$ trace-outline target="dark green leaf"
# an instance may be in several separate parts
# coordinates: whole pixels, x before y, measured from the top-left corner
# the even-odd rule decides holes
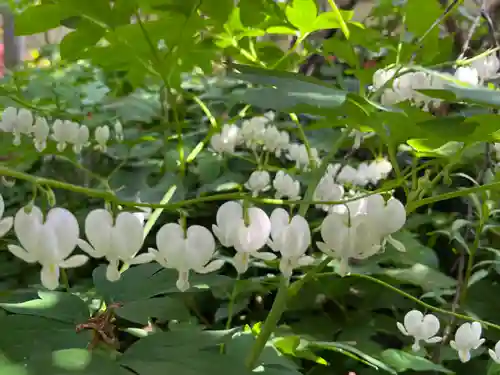
[[[408,370],[421,371],[435,371],[444,373],[449,374],[453,374],[453,372],[438,364],[436,364],[422,357],[411,354],[403,351],[393,349],[389,349],[381,353],[382,357],[386,363],[393,367],[399,372],[403,372]]]
[[[89,317],[89,311],[86,304],[78,297],[67,292],[45,291],[40,291],[38,294],[40,298],[19,303],[0,303],[0,307],[12,313],[18,314],[39,316],[63,322],[75,324],[85,322]]]

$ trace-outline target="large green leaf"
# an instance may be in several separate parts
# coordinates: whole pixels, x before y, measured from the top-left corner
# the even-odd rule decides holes
[[[456,280],[438,271],[423,264],[415,264],[411,267],[407,268],[403,268],[385,269],[382,273],[402,282],[420,286],[425,291],[435,291],[439,289],[448,289],[456,286]]]
[[[234,331],[202,331],[194,329],[183,329],[173,331],[153,334],[140,340],[132,345],[123,355],[120,359],[120,363],[132,369],[141,375],[156,375],[166,373],[181,375],[198,375],[202,374],[215,375],[251,374],[252,372],[246,369],[242,359],[220,354],[217,344],[229,339]]]
[[[29,35],[47,31],[48,30],[58,27],[62,17],[63,12],[59,4],[44,4],[29,7],[15,17],[15,31],[17,36]]]
[[[160,295],[180,292],[175,286],[178,276],[176,270],[170,269],[164,269],[160,266],[153,263],[132,267],[124,272],[119,281],[115,282],[108,281],[105,276],[105,266],[101,266],[95,269],[93,275],[94,284],[98,292],[109,302],[118,302],[122,303],[148,299]],[[231,282],[230,278],[220,275],[197,275],[193,274],[190,278],[190,282],[192,290],[201,289],[224,285]]]
[[[239,65],[236,65],[236,71],[230,76],[253,84],[266,86],[264,87],[244,89],[238,93],[233,93],[231,99],[237,101],[241,101],[262,108],[268,108],[278,110],[295,110],[298,112],[306,112],[315,113],[339,107],[345,102],[347,93],[337,89],[319,80],[297,74],[274,70],[269,70]]]
[[[86,349],[63,349],[54,351],[51,353],[34,353],[21,364],[12,363],[8,358],[0,358],[0,373],[3,375],[99,375],[133,375],[133,373],[122,367],[116,362],[100,353],[93,352]]]
[[[37,292],[40,298],[18,303],[8,303],[6,302],[0,303],[0,307],[7,311],[17,314],[32,315],[51,319],[72,324],[84,323],[89,317],[89,311],[85,302],[78,297],[67,292],[45,291]]]
[[[289,22],[296,27],[303,33],[313,31],[314,29],[314,24],[317,17],[317,6],[315,0],[293,0],[290,5],[286,6],[286,15]]]
[[[120,307],[115,310],[116,314],[120,317],[135,323],[147,325],[151,318],[157,318],[158,320],[163,322],[173,320],[186,320],[191,316],[189,311],[181,299],[170,297],[158,297],[156,298],[144,299],[126,302]]]
[[[442,366],[434,363],[425,358],[408,353],[403,351],[392,349],[388,349],[381,354],[384,361],[393,367],[399,372],[403,372],[408,370],[419,371],[434,371],[449,374],[453,374],[453,371],[449,370]]]
[[[48,355],[53,351],[58,350],[76,348],[86,349],[92,338],[90,331],[84,331],[76,333],[75,324],[70,324],[35,316],[17,315],[9,315],[0,318],[0,324],[2,328],[2,335],[0,335],[0,352],[9,357],[11,361],[24,363],[29,358],[38,353],[44,353]]]

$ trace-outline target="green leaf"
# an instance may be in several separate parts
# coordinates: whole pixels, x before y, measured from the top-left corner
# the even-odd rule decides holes
[[[175,285],[178,277],[177,271],[172,269],[164,269],[160,266],[156,264],[151,263],[135,266],[130,268],[124,272],[119,281],[115,282],[111,282],[107,280],[105,275],[106,267],[104,266],[97,267],[94,271],[93,276],[94,284],[98,293],[102,295],[108,302],[118,302],[123,303],[149,299],[159,295],[170,293],[180,293]],[[192,290],[201,289],[206,289],[217,286],[225,285],[232,280],[224,276],[215,274],[207,275],[197,275],[193,274],[190,278],[190,282]]]
[[[32,315],[51,319],[63,322],[75,324],[85,322],[89,317],[89,311],[85,302],[78,297],[67,292],[45,291],[38,292],[39,298],[32,300],[19,303],[0,303],[0,307],[7,311],[15,314]]]
[[[422,122],[418,122],[417,125],[429,139],[441,140],[443,144],[450,141],[462,141],[467,142],[475,131],[478,125],[470,121],[466,121],[466,117],[456,116],[450,116],[446,117],[440,117]]]
[[[155,298],[126,302],[119,308],[116,309],[116,315],[122,318],[132,322],[147,325],[149,321],[149,318],[156,318],[163,322],[171,320],[187,320],[190,316],[190,312],[181,300],[170,297],[158,297],[160,298]]]
[[[404,252],[398,251],[388,244],[386,251],[379,256],[378,261],[390,260],[399,264],[412,265],[416,263],[420,263],[432,268],[438,269],[439,264],[439,260],[434,250],[423,245],[416,237],[413,233],[404,230],[392,235],[393,238],[401,242],[405,247],[406,251]]]
[[[456,286],[456,280],[438,271],[423,264],[414,264],[411,268],[390,269],[384,270],[382,273],[395,279],[405,283],[408,283],[419,286],[425,291],[431,291],[441,289],[448,289]]]
[[[146,337],[133,344],[120,358],[120,363],[143,375],[154,375],[165,373],[180,375],[197,375],[201,374],[214,375],[252,374],[252,372],[246,369],[241,358],[234,358],[220,354],[217,345],[227,340],[235,331],[204,331],[187,329],[183,330],[158,333]]]
[[[455,155],[464,145],[460,142],[448,142],[444,144],[441,140],[421,139],[411,139],[406,142],[416,151],[417,151],[416,155],[419,157],[450,157]]]
[[[311,27],[312,31],[341,28],[342,26],[342,22],[347,22],[353,17],[354,13],[353,11],[340,11],[340,17],[335,12],[329,11],[331,12],[324,12],[319,15],[316,19]]]
[[[287,19],[291,24],[299,29],[303,33],[309,32],[314,30],[314,23],[317,17],[317,12],[318,12],[315,0],[293,0],[291,4],[287,6],[285,11]]]
[[[221,27],[229,18],[234,7],[235,2],[232,0],[203,0],[201,3],[200,10],[205,14],[218,22]]]
[[[265,1],[259,0],[240,0],[238,4],[240,11],[240,16],[242,25],[246,27],[254,27],[259,25],[263,23],[267,18],[267,14],[265,5]]]
[[[19,36],[29,35],[39,33],[58,27],[60,22],[62,13],[59,4],[45,4],[43,5],[31,6],[15,17],[15,33]]]
[[[388,349],[381,353],[381,356],[386,363],[393,367],[399,372],[403,372],[408,370],[421,371],[435,371],[444,373],[449,374],[453,374],[453,371],[449,370],[442,366],[434,363],[422,357],[417,356],[403,351],[392,349]]]
[[[406,26],[409,32],[413,33],[417,36],[423,36],[429,29],[436,19],[440,17],[443,12],[438,0],[408,0],[405,7],[406,13]]]
[[[349,42],[336,38],[330,38],[332,39],[325,40],[323,44],[324,51],[329,54],[335,55],[339,59],[343,60],[352,67],[356,67],[359,63],[359,58]]]
[[[86,20],[82,20],[79,25],[78,29],[67,34],[60,43],[60,48],[61,58],[69,60],[76,60],[82,57],[81,53],[89,47],[93,46],[101,39],[106,30]]]
[[[241,101],[263,108],[270,108],[278,110],[282,110],[286,109],[304,113],[321,113],[332,109],[338,107],[344,103],[346,98],[346,92],[338,90],[319,80],[297,74],[274,70],[268,70],[240,65],[235,66],[237,72],[231,74],[232,77],[252,83],[271,87],[267,87],[253,88],[242,90],[239,93],[233,92],[234,100]]]
[[[371,356],[364,353],[350,345],[336,342],[314,341],[308,342],[308,347],[335,351],[359,361],[364,363],[375,369],[380,370],[396,375],[398,373],[389,366],[383,362]]]
[[[2,335],[0,335],[0,346],[2,353],[15,362],[25,363],[26,359],[36,353],[50,353],[55,350],[75,348],[86,349],[88,344],[92,338],[91,332],[86,330],[79,333],[76,333],[74,324],[70,324],[35,316],[17,315],[9,315],[0,318],[0,323],[2,327]]]
[[[26,361],[25,366],[29,374],[34,374],[43,369],[43,375],[64,375],[68,374],[75,375],[133,375],[130,371],[120,366],[119,364],[103,354],[85,349],[71,348],[73,349],[64,349],[55,351],[51,353],[35,353]],[[0,364],[0,373],[7,375],[11,373],[4,373]]]

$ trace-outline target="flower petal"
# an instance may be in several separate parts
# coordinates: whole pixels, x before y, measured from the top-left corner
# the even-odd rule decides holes
[[[394,198],[390,198],[387,202],[385,209],[384,218],[385,226],[387,235],[394,233],[400,230],[404,225],[406,221],[406,211],[404,206],[398,199]]]
[[[95,254],[100,254],[97,256],[92,254],[82,247],[82,249],[94,257],[101,257],[111,252],[111,232],[113,225],[113,218],[109,211],[102,209],[95,209],[88,214],[85,221],[85,233],[88,240],[95,250]]]
[[[176,287],[182,292],[186,291],[190,288],[189,277],[189,271],[182,270],[184,271],[179,271],[178,278],[176,282]]]
[[[248,237],[250,241],[248,250],[253,251],[257,250],[263,247],[266,243],[269,238],[271,231],[271,223],[269,218],[265,212],[261,209],[256,207],[252,207],[248,209],[249,226],[247,227],[248,231]]]
[[[201,268],[197,269],[194,269],[195,272],[203,274],[210,273],[218,270],[224,265],[225,261],[220,259],[218,259],[209,263],[205,266]]]
[[[211,232],[205,227],[198,225],[193,225],[188,228],[187,233],[186,254],[187,260],[191,269],[197,269],[201,268],[207,264],[213,256],[215,249],[215,239]]]
[[[435,315],[431,314],[428,314],[423,317],[422,324],[422,328],[423,334],[425,339],[435,336],[438,332],[440,328],[440,324],[439,320]]]
[[[347,244],[348,236],[349,232],[342,215],[335,213],[331,213],[323,220],[320,231],[323,240],[328,249],[333,250],[336,254],[341,255],[345,254],[349,251]]]
[[[74,255],[68,258],[58,265],[62,268],[75,268],[79,267],[83,265],[88,261],[88,257],[84,255]]]
[[[181,226],[175,223],[169,223],[162,226],[157,233],[156,238],[156,242],[158,250],[161,255],[166,261],[169,267],[179,269],[185,269],[186,257],[185,247],[186,245],[186,241],[184,237],[184,232]]]
[[[155,255],[152,253],[148,253],[150,252],[146,253],[143,253],[136,256],[130,260],[128,262],[129,265],[135,265],[148,263],[154,260],[155,259]]]
[[[51,264],[47,264],[49,265],[42,265],[41,274],[41,282],[43,286],[49,290],[55,290],[59,285],[59,268],[57,265]]]
[[[423,313],[417,310],[411,310],[405,315],[404,320],[404,325],[408,333],[413,336],[420,336],[419,333],[423,323]]]
[[[116,219],[115,226],[113,232],[113,239],[115,244],[118,236],[121,247],[120,254],[123,260],[129,260],[141,249],[144,240],[143,233],[143,227],[139,218],[136,217],[133,213],[127,212],[121,212]]]
[[[10,252],[15,256],[24,261],[28,263],[36,263],[38,260],[36,254],[30,253],[21,247],[17,245],[13,245],[9,244],[7,247]]]
[[[216,217],[216,221],[219,228],[224,232],[227,226],[231,226],[231,224],[234,220],[243,218],[243,209],[242,205],[238,202],[234,201],[229,201],[220,206],[217,212]]]
[[[13,217],[6,217],[0,220],[0,237],[2,237],[12,228],[13,224]],[[0,218],[2,217],[0,214]]]
[[[94,258],[100,258],[104,256],[105,254],[100,253],[95,250],[88,242],[80,239],[78,239],[77,244],[83,251]]]
[[[50,210],[47,215],[46,221],[44,226],[50,228],[53,232],[57,240],[57,252],[60,259],[65,259],[73,252],[77,244],[77,241],[79,237],[79,226],[76,217],[69,211],[66,209],[57,207]]]
[[[396,323],[398,329],[399,329],[402,334],[406,336],[410,336],[410,335],[406,330],[403,324],[399,322]]]
[[[33,206],[28,214],[23,207],[19,209],[14,218],[14,230],[19,241],[22,247],[29,253],[36,254],[37,258],[39,253],[38,249],[39,245],[39,235],[43,222],[43,215],[41,211],[37,206]]]
[[[121,275],[118,268],[119,266],[119,261],[117,260],[109,260],[109,263],[106,269],[106,277],[108,281],[113,282],[117,281],[120,279]]]
[[[282,208],[277,208],[272,211],[270,218],[271,226],[271,236],[273,240],[276,240],[279,236],[283,229],[287,227],[290,223],[290,218],[288,212]]]
[[[249,265],[249,260],[250,254],[246,252],[237,252],[234,256],[232,260],[233,265],[238,273],[241,274],[245,273],[248,269]]]

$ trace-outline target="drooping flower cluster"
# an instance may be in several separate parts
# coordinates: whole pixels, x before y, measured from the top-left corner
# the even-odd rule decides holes
[[[392,197],[387,201],[379,194],[375,194],[339,205],[334,206],[321,225],[321,235],[323,240],[316,243],[319,249],[329,256],[340,260],[339,275],[346,275],[349,271],[349,259],[365,259],[383,250],[387,242],[391,243],[397,250],[404,251],[404,245],[390,236],[400,230],[406,222],[406,213],[403,204],[397,199]]]
[[[300,182],[294,179],[284,171],[280,170],[276,174],[272,184],[276,192],[275,197],[279,199],[285,197],[291,200],[295,200],[300,199]],[[268,171],[253,171],[248,180],[245,184],[245,186],[250,192],[251,190],[253,196],[257,196],[262,192],[270,190],[271,186],[271,177]]]
[[[0,130],[13,134],[13,144],[17,146],[21,144],[21,139],[22,135],[32,138],[33,144],[37,151],[42,152],[47,146],[47,142],[51,139],[56,142],[58,151],[63,152],[70,145],[75,153],[79,153],[84,148],[88,147],[91,143],[90,131],[86,125],[82,125],[72,121],[56,119],[50,127],[46,118],[38,116],[34,116],[32,112],[24,108],[18,110],[13,107],[8,107],[2,113],[0,124]],[[108,141],[110,140],[111,132],[107,124],[96,128],[94,134],[95,144],[95,148],[102,151],[106,151]],[[120,122],[116,122],[115,127],[115,138],[119,141],[123,139],[123,129]]]
[[[414,72],[407,69],[401,69],[391,68],[389,69],[381,69],[375,72],[373,79],[373,89],[378,90],[384,88],[381,97],[381,103],[384,105],[393,105],[405,101],[409,101],[414,103],[427,109],[430,104],[439,104],[439,100],[429,97],[416,90],[435,89],[439,89],[443,88],[444,81],[440,76],[420,71]],[[397,76],[391,84],[386,83]]]
[[[440,328],[440,323],[438,318],[432,314],[423,315],[419,310],[411,310],[405,315],[403,323],[397,322],[398,329],[406,336],[412,337],[414,341],[411,349],[416,352],[420,350],[420,344],[422,341],[429,344],[441,342],[443,337],[437,336]],[[454,339],[449,342],[452,349],[456,350],[460,361],[464,363],[470,360],[472,351],[477,349],[484,343],[485,339],[481,338],[482,332],[482,328],[480,322],[466,322],[459,326],[454,335]],[[500,363],[500,341],[496,343],[494,350],[489,349],[489,354],[495,362]]]
[[[482,85],[488,79],[494,78],[500,67],[500,60],[493,54],[474,59],[469,66],[462,66],[457,68],[453,75],[445,73],[433,74],[432,72],[416,71],[411,71],[405,68],[401,69],[394,68],[384,69],[380,69],[376,71],[373,77],[373,89],[378,90],[384,87],[381,97],[381,103],[384,105],[391,105],[408,100],[425,109],[429,109],[429,106],[439,104],[440,100],[428,97],[416,90],[437,89],[444,89],[448,76],[450,79],[449,83],[454,79],[473,86]],[[391,83],[385,86],[387,82],[394,78],[397,73],[397,77]]]
[[[458,67],[455,72],[455,78],[463,82],[473,86],[482,85],[485,81],[489,79],[494,78],[500,67],[500,62],[497,57],[493,54],[485,56],[476,59],[471,62],[470,66]]]
[[[213,150],[219,153],[225,153],[230,154],[235,152],[236,147],[243,146],[256,152],[259,148],[278,157],[285,155],[288,160],[295,162],[297,168],[301,170],[307,170],[310,164],[309,155],[313,163],[319,163],[319,155],[317,149],[311,148],[308,153],[305,145],[297,143],[290,143],[290,134],[286,131],[280,129],[271,123],[274,119],[274,114],[270,112],[262,116],[257,116],[243,121],[241,128],[236,125],[225,124],[219,133],[213,134],[211,138],[211,146]]]

